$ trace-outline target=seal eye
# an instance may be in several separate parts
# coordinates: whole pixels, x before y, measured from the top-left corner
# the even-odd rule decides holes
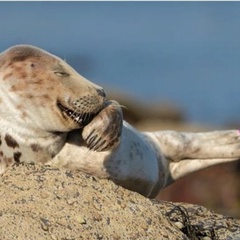
[[[65,72],[59,72],[61,71],[57,72],[54,72],[57,76],[61,77],[65,77],[69,76],[69,74]]]

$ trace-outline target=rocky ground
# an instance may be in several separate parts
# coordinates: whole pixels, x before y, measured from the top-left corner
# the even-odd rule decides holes
[[[75,239],[167,239],[175,240],[186,239],[225,239],[240,239],[240,220],[236,220],[213,213],[200,206],[182,203],[160,202],[156,200],[150,200],[136,193],[129,191],[118,186],[107,180],[98,180],[94,178],[83,174],[52,168],[45,166],[39,166],[29,164],[11,167],[1,178],[0,185],[0,227],[1,239],[6,240],[18,239],[23,240],[42,239],[46,240],[55,239],[62,239],[66,240]]]
[[[140,195],[117,186],[110,181],[97,179],[80,173],[47,167],[48,166],[26,165],[14,166],[0,177],[0,240],[62,239],[66,240],[81,239],[186,239],[202,239],[206,240],[215,239],[240,239],[240,215],[240,193],[239,162],[210,168],[184,178],[161,192],[158,197],[159,201],[146,199]],[[112,98],[117,100],[126,107],[124,111],[125,118],[138,129],[150,131],[170,129],[181,131],[203,131],[217,129],[213,127],[186,123],[184,119],[184,112],[173,104],[157,104],[149,106],[124,96],[119,96],[115,94]],[[193,205],[188,203],[197,203],[224,215],[217,214],[199,205]]]

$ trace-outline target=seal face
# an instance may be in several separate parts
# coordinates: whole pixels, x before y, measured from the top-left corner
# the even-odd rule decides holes
[[[19,109],[18,112],[25,121],[35,121],[36,125],[41,126],[42,129],[49,131],[68,131],[76,128],[85,126],[103,106],[105,99],[105,94],[102,88],[88,81],[81,76],[65,62],[59,58],[35,47],[22,45],[24,46],[16,46],[4,52],[0,56],[1,90],[1,96],[5,95],[2,103],[11,104],[12,109],[14,104],[17,104],[12,115],[16,115],[16,107]],[[47,115],[48,121],[42,121]],[[26,109],[25,105],[29,106]]]
[[[107,100],[104,90],[99,86],[89,81],[80,75],[62,59],[36,47],[27,45],[19,45],[8,49],[0,54],[0,132],[2,136],[0,139],[0,164],[3,168],[0,172],[4,171],[5,167],[15,162],[26,161],[46,162],[53,157],[60,151],[66,140],[67,135],[70,131],[87,126],[83,139],[86,139],[86,143],[92,150],[101,150],[108,149],[112,140],[119,142],[119,138],[122,125],[122,117],[120,107]],[[116,121],[117,128],[107,126],[106,124],[112,124],[112,121]],[[97,124],[100,115],[102,119],[106,119],[105,123]],[[110,108],[114,108],[113,114],[107,114],[110,110]],[[100,114],[103,109],[106,114]],[[95,129],[97,125],[100,129]],[[91,133],[91,137],[87,135]]]

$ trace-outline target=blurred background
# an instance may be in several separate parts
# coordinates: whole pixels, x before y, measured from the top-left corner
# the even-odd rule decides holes
[[[127,108],[124,110],[125,118],[140,130],[172,129],[182,131],[201,131],[240,127],[240,96],[239,92],[240,80],[240,2],[234,2],[0,2],[0,52],[15,44],[31,44],[42,48],[64,59],[86,78],[106,88],[109,98],[115,98]],[[210,208],[218,212],[240,218],[240,167],[238,163],[233,163],[211,168],[185,178],[165,190],[160,194],[159,199],[197,203]]]

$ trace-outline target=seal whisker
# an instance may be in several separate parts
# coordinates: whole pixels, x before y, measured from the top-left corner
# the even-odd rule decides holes
[[[73,124],[71,123],[74,122],[80,125],[84,126],[88,124],[92,118],[96,115],[99,110],[97,108],[97,112],[78,112],[79,109],[75,109],[73,110],[68,108],[64,106],[59,102],[57,102],[57,105],[62,112],[66,114],[69,118],[67,118],[67,123],[69,127]]]

